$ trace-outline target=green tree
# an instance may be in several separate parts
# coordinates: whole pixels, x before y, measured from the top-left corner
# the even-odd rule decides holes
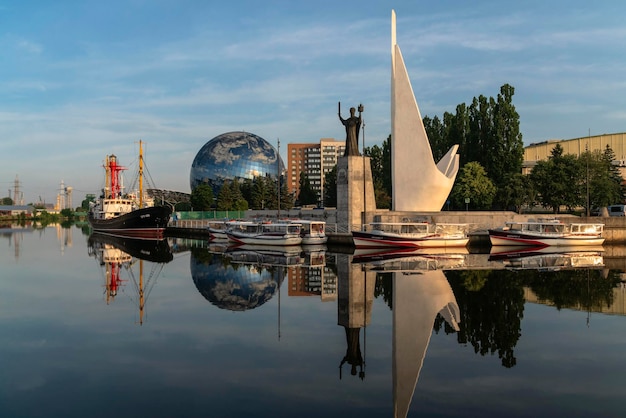
[[[616,159],[613,151],[608,144],[603,153],[597,157],[598,162],[595,166],[594,174],[590,180],[590,201],[591,207],[604,207],[616,203],[620,203],[624,201],[625,192],[624,187],[624,180],[618,168],[612,163]]]
[[[251,193],[251,199],[249,200],[251,208],[259,210],[265,209],[266,205],[269,200],[268,195],[268,191],[266,187],[265,177],[261,176],[256,176],[253,181],[253,185]]]
[[[451,192],[450,197],[455,207],[465,207],[465,199],[469,198],[470,202],[471,208],[480,210],[487,209],[491,206],[496,189],[492,182],[487,176],[483,167],[478,162],[471,162],[463,166],[458,175],[454,186]]]
[[[280,210],[288,210],[293,208],[294,204],[295,198],[294,194],[290,193],[288,189],[287,183],[281,175],[280,180]],[[317,201],[317,194],[316,196],[316,203]]]
[[[318,204],[318,197],[316,192],[312,187],[308,176],[305,172],[301,172],[299,182],[299,194],[297,200],[300,205]]]
[[[337,207],[337,166],[335,165],[330,171],[325,174],[324,183],[324,207]]]
[[[67,219],[72,219],[74,215],[74,213],[72,209],[66,208],[60,211],[61,216]]]
[[[249,207],[253,209],[261,209],[260,204],[258,207],[254,205],[253,200],[254,180],[255,182],[256,177],[251,179],[245,178],[240,186],[240,189],[244,199],[248,202]]]
[[[506,188],[509,180],[516,174],[521,173],[524,149],[522,137],[519,127],[519,115],[511,101],[515,91],[512,86],[506,84],[501,87],[493,112],[493,135],[490,139],[489,151],[485,153],[489,155],[489,167],[485,169],[498,190],[494,199],[495,205],[505,209],[512,198]]]
[[[391,150],[390,146],[391,136],[389,136],[383,143],[381,148],[377,145],[365,148],[365,155],[370,157],[370,162],[374,187],[374,191],[376,200],[376,207],[382,209],[389,209],[391,206],[391,194],[392,190],[391,183]]]
[[[382,145],[383,152],[382,171],[381,180],[383,189],[386,195],[389,196],[389,200],[391,201],[393,191],[392,187],[391,150],[391,135],[389,135]],[[388,207],[391,208],[390,204]]]
[[[549,208],[555,213],[559,213],[563,205],[571,209],[578,206],[583,206],[585,202],[583,191],[583,182],[584,174],[582,169],[582,165],[576,156],[569,154],[563,156],[563,148],[559,143],[552,149],[551,154],[547,161],[539,161],[530,174],[533,187],[538,193],[537,198],[540,204],[544,207]]]
[[[435,161],[437,161],[455,144],[459,145],[458,153],[461,167],[472,161],[479,162],[497,189],[493,202],[495,207],[506,207],[511,199],[510,190],[506,190],[508,181],[515,173],[520,173],[523,160],[523,145],[522,136],[519,130],[519,116],[512,102],[514,91],[512,86],[505,84],[500,89],[497,99],[482,95],[474,97],[470,105],[460,104],[456,106],[456,114],[445,112],[441,121],[436,117],[431,119],[427,115],[423,120]]]
[[[225,180],[222,185],[218,193],[217,199],[217,203],[216,207],[218,211],[224,211],[233,210],[235,199],[232,193],[232,189],[230,183],[232,182],[229,180]]]
[[[497,190],[500,197],[503,208],[516,211],[521,214],[522,208],[525,204],[531,204],[534,200],[534,190],[529,177],[520,173],[507,174],[506,181],[502,182],[502,186]]]
[[[1,204],[3,205],[7,205],[9,206],[13,205],[13,200],[9,197],[4,197],[3,199],[2,197]]]
[[[199,184],[192,192],[190,198],[190,203],[194,210],[201,211],[206,211],[210,210],[213,206],[214,202],[214,198],[213,191],[211,186],[207,184]]]
[[[86,194],[86,195],[85,199],[81,202],[81,208],[88,211],[90,202],[95,202],[96,198],[95,194]]]
[[[491,107],[487,98],[481,94],[478,98],[474,97],[472,102],[468,109],[469,125],[468,145],[466,158],[468,162],[475,161],[481,164],[488,172],[488,168],[491,164],[489,163],[485,164],[488,158],[489,146],[493,128],[492,129]]]

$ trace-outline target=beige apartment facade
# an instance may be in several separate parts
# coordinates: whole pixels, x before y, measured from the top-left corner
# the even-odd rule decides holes
[[[287,171],[286,175],[289,192],[293,194],[296,198],[299,194],[299,186],[301,173],[305,173],[309,179],[312,187],[316,192],[318,196],[318,205],[323,205],[324,185],[325,174],[332,170],[337,163],[338,158],[343,155],[345,148],[345,141],[339,141],[332,138],[321,138],[319,142],[313,143],[289,143],[287,151]]]

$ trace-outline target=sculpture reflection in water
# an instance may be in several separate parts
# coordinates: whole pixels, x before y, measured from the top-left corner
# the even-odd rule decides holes
[[[108,234],[92,233],[88,239],[88,253],[99,261],[102,271],[105,290],[105,299],[107,304],[112,303],[125,281],[130,281],[133,285],[137,295],[131,298],[137,303],[139,314],[139,324],[142,325],[144,320],[146,302],[165,264],[171,261],[173,257],[168,241],[164,239],[160,240],[148,240]],[[150,263],[150,270],[148,276],[144,279],[144,261]],[[134,269],[138,264],[138,272]]]
[[[344,328],[347,348],[346,353],[339,365],[339,376],[341,380],[343,366],[347,363],[350,367],[350,372],[353,377],[357,375],[362,381],[365,377],[365,354],[361,352],[361,331],[363,330],[364,349],[366,345],[366,327],[371,321],[372,310],[376,277],[375,273],[361,268],[359,264],[350,263],[351,256],[340,254],[337,258],[337,298],[338,324]]]
[[[357,299],[361,296],[357,292],[355,306],[366,308],[361,316],[366,324],[370,320],[373,291],[369,291],[368,283],[374,283],[376,272],[389,272],[392,276],[393,296],[392,368],[394,413],[394,417],[406,417],[409,409],[433,330],[434,323],[439,314],[455,332],[459,331],[460,311],[452,289],[442,269],[458,269],[464,266],[467,252],[464,248],[454,250],[444,249],[437,252],[422,250],[400,253],[390,251],[386,253],[361,253],[354,257],[352,266],[357,266],[361,272],[364,292],[362,302]],[[357,282],[358,273],[353,270],[349,282]]]

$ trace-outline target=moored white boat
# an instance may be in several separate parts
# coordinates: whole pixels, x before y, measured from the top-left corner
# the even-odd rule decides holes
[[[240,244],[269,245],[277,245],[281,246],[294,245],[301,245],[302,241],[301,232],[302,224],[294,223],[268,223],[262,222],[254,223],[244,224],[241,229],[230,228],[226,233],[230,241]]]
[[[353,242],[356,248],[376,248],[399,247],[423,248],[426,247],[464,247],[469,243],[468,230],[468,224],[444,223],[414,222],[377,222],[369,224],[367,231],[352,231]]]
[[[226,219],[224,220],[213,220],[208,223],[207,229],[212,240],[228,240],[228,237],[226,233],[229,229],[241,229],[245,227],[245,225],[256,223],[252,221],[230,220]]]
[[[289,223],[301,224],[301,229],[302,245],[314,245],[325,244],[327,241],[327,237],[325,233],[326,228],[326,222],[324,221],[313,220],[295,219],[291,219],[286,221]]]
[[[496,246],[506,245],[507,246],[518,245],[541,246],[595,246],[602,245],[604,241],[603,232],[604,224],[600,223],[564,223],[557,219],[540,219],[535,220],[506,222],[503,227],[488,230],[491,245]]]

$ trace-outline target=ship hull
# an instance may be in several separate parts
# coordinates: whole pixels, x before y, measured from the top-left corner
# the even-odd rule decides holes
[[[539,246],[600,246],[604,243],[604,238],[600,236],[590,236],[565,234],[561,235],[546,235],[525,233],[520,231],[506,231],[499,229],[489,229],[489,234],[491,245],[496,246],[511,246],[516,245]]]
[[[155,206],[151,207],[138,209],[132,211],[110,219],[96,219],[91,212],[88,219],[93,230],[101,233],[105,233],[150,239],[162,239],[172,212],[171,208],[166,206]]]
[[[88,242],[90,246],[94,246],[107,244],[111,245],[128,254],[136,258],[152,262],[163,263],[169,262],[174,258],[167,239],[157,240],[144,240],[144,239],[112,234],[104,234],[99,232],[95,232],[90,235]]]
[[[409,236],[404,236],[397,234],[374,233],[363,231],[352,231],[355,248],[423,248],[464,247],[468,244],[469,240],[466,236],[461,237],[429,236],[413,238]]]

